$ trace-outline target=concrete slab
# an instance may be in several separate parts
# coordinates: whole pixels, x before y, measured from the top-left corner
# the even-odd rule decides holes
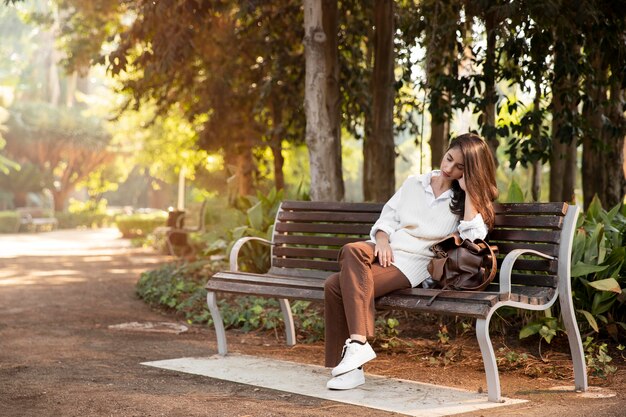
[[[488,402],[486,394],[416,382],[366,374],[366,384],[356,389],[345,391],[335,391],[327,390],[325,385],[330,376],[330,371],[324,367],[243,355],[230,354],[224,357],[217,355],[209,357],[192,357],[141,363],[144,365],[203,376],[329,400],[335,401],[413,416],[444,416],[521,403],[526,400],[507,399],[502,403]]]

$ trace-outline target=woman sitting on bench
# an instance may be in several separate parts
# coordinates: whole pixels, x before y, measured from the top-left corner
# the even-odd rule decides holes
[[[353,389],[365,382],[362,366],[377,356],[366,339],[373,336],[375,314],[374,299],[396,290],[433,284],[426,269],[432,255],[429,249],[433,243],[456,231],[465,239],[484,239],[494,224],[495,216],[492,204],[498,194],[495,177],[495,163],[490,149],[480,137],[474,134],[464,134],[452,140],[441,162],[441,168],[424,175],[409,177],[384,207],[380,217],[371,229],[371,241],[346,244],[339,255],[340,272],[332,275],[325,281],[325,365],[332,368],[332,378],[327,382],[327,389]]]

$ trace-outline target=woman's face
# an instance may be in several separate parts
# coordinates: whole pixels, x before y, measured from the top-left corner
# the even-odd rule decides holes
[[[463,176],[464,172],[464,160],[462,152],[459,148],[450,148],[446,153],[443,158],[441,165],[441,172],[443,177],[447,179],[455,180],[459,180]]]

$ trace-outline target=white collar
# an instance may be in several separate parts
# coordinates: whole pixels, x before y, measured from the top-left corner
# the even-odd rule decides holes
[[[431,181],[432,177],[441,175],[441,170],[434,170],[426,174],[422,175],[421,180],[423,186],[426,192],[431,193],[434,199],[434,192],[432,188]],[[452,197],[452,190],[448,189],[439,196],[436,200]]]

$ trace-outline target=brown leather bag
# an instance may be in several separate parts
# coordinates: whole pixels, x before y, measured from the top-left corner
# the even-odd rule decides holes
[[[452,234],[434,244],[430,248],[434,255],[427,268],[437,287],[446,290],[457,290],[480,291],[487,287],[493,280],[497,271],[497,259],[498,247],[494,245],[489,245],[483,239],[478,239],[473,242],[467,239],[463,240],[458,234]],[[429,301],[428,306],[436,299],[437,294]]]

